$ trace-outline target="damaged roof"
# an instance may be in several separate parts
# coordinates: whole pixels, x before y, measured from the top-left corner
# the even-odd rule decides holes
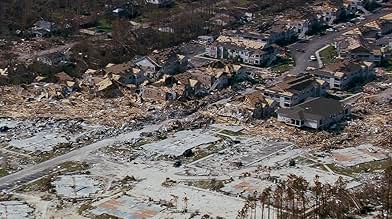
[[[288,95],[293,94],[299,93],[303,90],[310,86],[314,85],[316,82],[315,78],[311,75],[307,74],[306,75],[298,76],[289,76],[284,79],[280,82],[266,89],[278,92],[286,92]]]
[[[267,43],[260,40],[247,39],[243,37],[239,36],[232,36],[222,35],[217,38],[216,42],[221,43],[223,43],[235,46],[242,48],[246,48],[253,49],[257,50],[262,49],[266,46]]]

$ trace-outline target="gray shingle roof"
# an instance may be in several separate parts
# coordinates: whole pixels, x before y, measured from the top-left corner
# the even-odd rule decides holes
[[[298,120],[319,120],[330,116],[339,114],[343,112],[345,108],[338,100],[331,99],[323,97],[319,97],[303,103],[291,108],[281,108],[276,112],[285,116],[291,118]]]

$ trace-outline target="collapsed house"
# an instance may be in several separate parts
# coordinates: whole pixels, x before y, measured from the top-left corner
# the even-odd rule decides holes
[[[389,14],[382,16],[379,20],[380,27],[381,29],[381,33],[384,35],[388,34],[392,32],[392,13],[389,13]]]
[[[109,75],[117,81],[124,84],[133,84],[137,85],[141,84],[148,79],[148,73],[142,69],[138,68],[128,61],[127,63],[117,64],[113,65],[113,64],[106,65],[108,66],[102,70],[107,75]]]
[[[163,102],[171,100],[175,100],[180,94],[177,93],[175,89],[172,89],[168,87],[162,86],[148,85],[141,88],[141,96],[143,100],[149,100],[155,102]],[[177,92],[179,90],[178,88]]]
[[[31,32],[33,36],[38,37],[46,37],[51,36],[53,32],[57,30],[57,27],[55,23],[48,21],[42,20],[38,20],[40,21],[35,22],[31,29]]]
[[[264,89],[264,95],[278,102],[281,107],[289,107],[294,106],[302,102],[306,99],[310,97],[316,97],[323,96],[326,92],[328,85],[325,81],[317,79],[311,75],[307,74],[306,75],[296,76],[289,76],[277,83]]]
[[[66,55],[62,52],[54,52],[56,53],[51,53],[40,56],[39,55],[36,59],[37,62],[51,66],[53,66],[61,64],[66,62],[67,60],[67,59]]]
[[[369,22],[359,27],[358,29],[360,32],[363,38],[370,40],[374,40],[378,38],[382,35],[382,31],[379,23],[376,19],[376,21]]]
[[[350,32],[338,38],[334,44],[340,58],[348,58],[362,61],[366,61],[380,63],[383,58],[383,54],[381,48],[373,44],[368,43],[360,34],[353,34]]]
[[[268,117],[272,115],[278,106],[277,102],[269,98],[266,98],[261,91],[255,90],[246,93],[234,98],[228,102],[217,103],[210,106],[208,110],[215,112],[219,116],[233,119],[242,121],[246,121],[252,119],[263,119]]]
[[[148,56],[143,56],[145,57],[134,58],[136,59],[132,62],[141,69],[152,74],[154,74],[160,70],[162,66],[161,65],[157,63],[158,62],[152,59],[152,58]]]
[[[305,102],[294,107],[288,108],[282,108],[277,111],[278,120],[292,126],[299,127],[306,127],[315,129],[319,129],[326,128],[333,124],[338,122],[350,114],[350,110],[348,106],[344,105],[337,100],[320,97]]]

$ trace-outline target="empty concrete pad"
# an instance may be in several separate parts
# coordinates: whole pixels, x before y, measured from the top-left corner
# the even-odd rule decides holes
[[[65,175],[60,177],[55,181],[53,183],[56,189],[57,194],[62,197],[67,198],[87,198],[96,193],[100,190],[99,183],[99,181],[87,175]]]
[[[40,132],[38,133],[32,137],[25,139],[16,140],[12,140],[9,144],[13,147],[23,150],[32,152],[39,151],[43,152],[44,151],[52,151],[54,146],[55,146],[62,143],[68,143],[69,141],[64,137],[56,133]]]
[[[186,130],[178,132],[172,137],[168,137],[167,139],[153,143],[144,145],[143,147],[145,150],[154,152],[165,155],[171,155],[178,156],[182,155],[184,151],[188,150],[201,145],[214,143],[220,140],[220,138],[214,136],[207,133],[203,133],[203,130],[199,129],[197,130]]]
[[[101,203],[96,206],[96,208],[91,211],[93,214],[98,215],[106,214],[114,216],[125,219],[138,219],[151,218],[158,214],[162,209],[158,206],[153,204],[149,205],[143,201],[138,200],[130,196],[125,195],[115,199],[111,199]]]
[[[1,202],[0,203],[0,218],[12,219],[16,219],[35,218],[31,215],[34,211],[34,209],[29,206],[25,203],[18,201],[3,201]]]

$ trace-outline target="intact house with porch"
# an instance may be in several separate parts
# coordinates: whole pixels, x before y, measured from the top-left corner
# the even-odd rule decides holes
[[[327,65],[322,69],[317,69],[310,72],[312,74],[317,78],[328,82],[330,89],[341,90],[345,90],[351,87],[356,80],[367,80],[374,76],[374,63],[370,62],[357,62],[350,60],[345,60],[335,63]]]
[[[277,110],[277,115],[278,121],[283,122],[288,125],[298,127],[305,127],[315,129],[322,129],[327,128],[332,125],[339,122],[351,114],[349,106],[342,103],[340,101],[323,97],[320,97],[310,100],[296,106],[289,108],[281,108]]]
[[[325,95],[326,91],[328,88],[328,83],[322,80],[318,80],[313,76],[309,74],[298,76],[288,76],[282,81],[264,89],[264,95],[278,102],[281,107],[289,107],[294,106],[302,102],[306,99],[310,97],[317,97]]]
[[[226,60],[230,60],[251,65],[261,66],[263,65],[267,66],[271,64],[276,60],[277,56],[277,50],[276,46],[264,41],[264,37],[260,36],[259,37],[242,35],[222,35],[218,37],[216,41],[212,44],[206,47],[206,56],[213,58]]]

